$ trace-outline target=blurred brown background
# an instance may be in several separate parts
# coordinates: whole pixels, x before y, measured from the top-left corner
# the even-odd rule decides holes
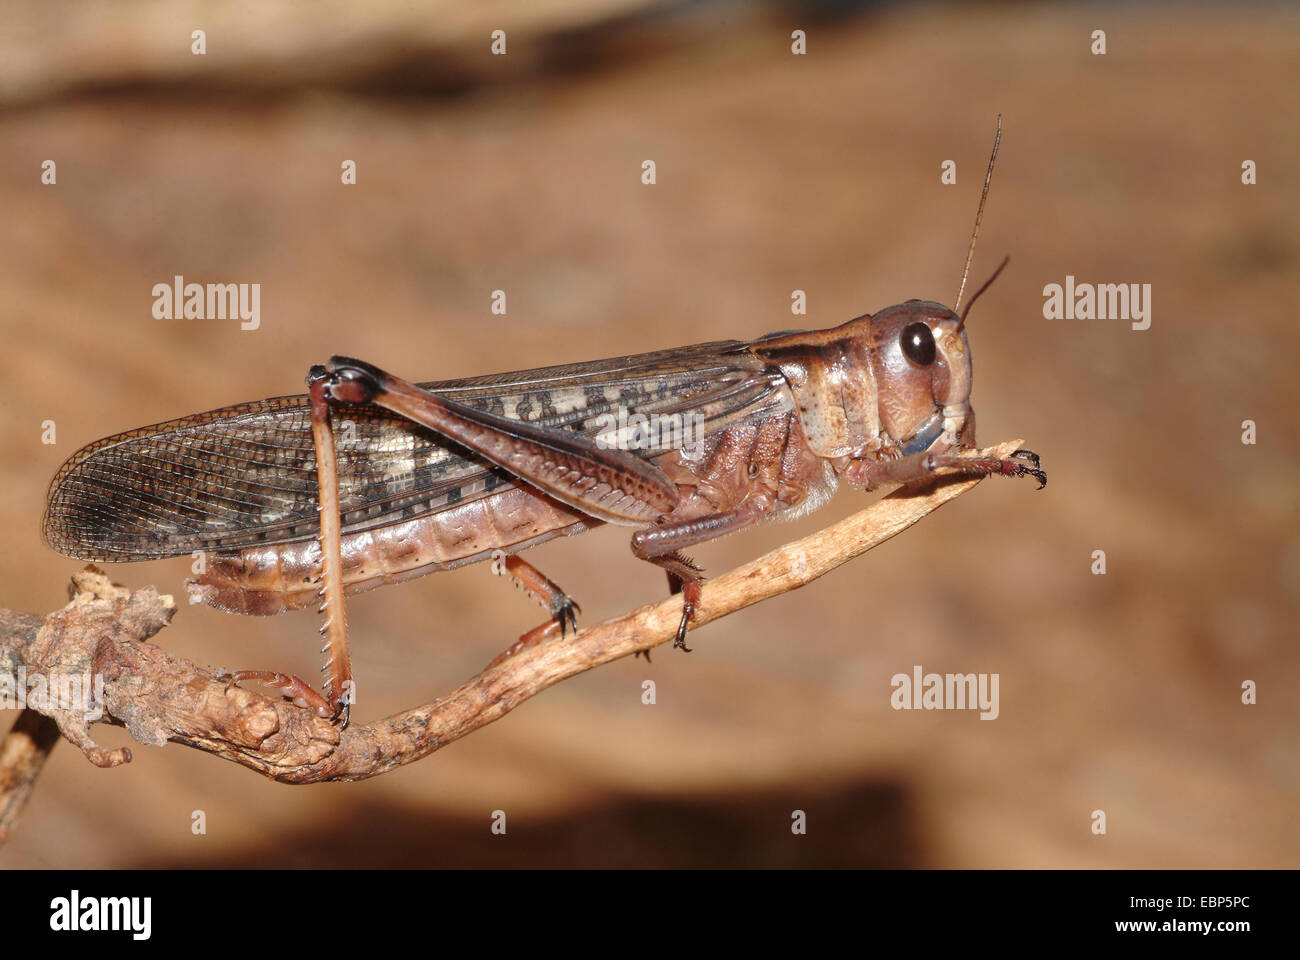
[[[59,606],[75,563],[46,549],[38,530],[48,478],[77,447],[108,433],[238,401],[300,391],[306,368],[336,352],[362,357],[413,379],[455,377],[838,322],[911,297],[953,301],[997,112],[1007,126],[972,279],[978,284],[1008,252],[1013,263],[970,318],[980,441],[1023,437],[1050,469],[1050,487],[992,480],[877,551],[805,588],[698,631],[693,654],[615,663],[555,687],[498,723],[419,763],[366,783],[292,789],[185,748],[136,749],[132,765],[104,772],[60,745],[0,866],[859,865],[991,867],[1297,866],[1297,827],[1297,404],[1300,39],[1296,11],[1270,7],[853,6],[614,2],[145,4],[71,3],[56,10],[34,1],[8,4],[0,44],[1,479],[0,605],[41,612]],[[426,701],[466,678],[538,618],[532,603],[478,566],[357,597],[350,605],[362,722]],[[159,642],[203,663],[316,673],[315,619],[308,613],[259,622],[185,606]],[[630,557],[625,532],[607,529],[530,554],[597,621],[662,596],[662,574]],[[889,677],[912,669],[1001,674],[1001,716],[891,710]],[[1070,273],[1082,281],[1152,283],[1153,325],[1042,319],[1042,287]],[[152,319],[152,285],[173,278],[262,284],[262,325]],[[705,546],[697,558],[717,572],[859,508],[863,497],[846,489],[818,515]],[[181,594],[188,561],[112,567],[115,579]],[[794,288],[808,290],[810,317],[790,317]],[[491,30],[507,30],[508,55],[489,55]],[[793,808],[808,811],[809,835],[790,835]],[[489,835],[494,809],[508,812],[509,835]],[[192,29],[207,30],[207,56],[190,55]],[[495,288],[508,291],[508,316],[488,312]],[[1108,55],[1089,54],[1092,30],[1107,31]],[[1259,683],[1259,705],[1240,704],[1242,681]],[[940,185],[940,164],[956,160],[958,185]],[[339,185],[345,159],[357,161],[358,185]],[[1258,163],[1258,186],[1240,184],[1244,159]],[[807,56],[790,55],[795,28],[807,30]],[[642,160],[657,161],[658,184],[640,184]],[[1108,835],[1091,835],[1092,810],[1106,810]],[[1108,575],[1089,573],[1095,549],[1107,551]],[[45,159],[57,161],[57,186],[39,183]],[[58,445],[39,443],[45,419],[57,422]],[[1246,418],[1258,422],[1258,445],[1240,443]],[[641,705],[644,679],[657,681],[658,704]],[[127,743],[125,732],[100,726],[101,743]],[[191,835],[191,811],[202,809],[209,832]]]

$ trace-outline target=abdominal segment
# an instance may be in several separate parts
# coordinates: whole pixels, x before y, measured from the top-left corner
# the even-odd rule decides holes
[[[348,595],[490,558],[497,549],[509,554],[563,535],[574,535],[601,523],[534,490],[515,486],[485,498],[463,503],[420,518],[341,536],[344,589]],[[321,558],[319,542],[314,540],[246,549],[238,553],[214,555],[203,575],[188,582],[191,595],[220,610],[247,615],[270,615],[319,605]]]

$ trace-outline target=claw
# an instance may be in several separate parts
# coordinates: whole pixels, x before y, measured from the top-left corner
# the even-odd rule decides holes
[[[686,646],[685,639],[689,622],[694,619],[696,603],[699,601],[701,588],[699,579],[682,583],[683,604],[682,617],[675,637],[673,646],[686,652],[692,652],[692,649]]]
[[[1023,448],[1017,450],[1010,455],[1015,459],[1024,459],[1032,463],[1034,467],[1040,467],[1040,459],[1038,455],[1032,451]]]
[[[577,613],[581,612],[580,605],[567,595],[562,595],[555,600],[552,605],[552,616],[559,624],[562,638],[566,633],[566,629],[571,628],[575,634],[578,630],[577,619]]]
[[[1040,468],[1040,457],[1032,451],[1025,449],[1020,449],[1013,452],[1008,460],[1003,461],[1003,473],[1012,476],[1031,476],[1039,482],[1038,490],[1044,489],[1047,483],[1047,473]],[[1028,467],[1018,461],[1022,460],[1033,465]]]
[[[485,669],[491,669],[518,653],[553,637],[557,625],[563,638],[569,628],[576,634],[578,630],[577,613],[581,611],[580,606],[567,595],[560,594],[551,603],[551,618],[521,636],[518,641],[491,661]]]
[[[694,613],[694,606],[689,602],[684,602],[682,616],[676,635],[674,642],[674,647],[688,653],[693,651],[691,648],[687,647],[685,641],[688,624]]]

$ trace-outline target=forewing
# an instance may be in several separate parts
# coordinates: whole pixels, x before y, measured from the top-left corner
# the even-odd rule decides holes
[[[219,552],[312,538],[319,533],[314,455],[307,398],[297,395],[244,404],[154,425],[101,440],[79,451],[61,468],[51,484],[44,527],[46,541],[58,552],[85,560],[139,560],[181,555],[200,550]],[[721,342],[634,356],[420,385],[459,402],[509,418],[604,439],[640,415],[689,415],[690,440],[701,439],[740,420],[789,409],[790,399],[781,379],[737,342]],[[370,405],[339,405],[333,415],[339,466],[343,533],[353,533],[425,515],[517,482],[509,474],[427,429]],[[662,447],[635,448],[644,457],[659,455]]]

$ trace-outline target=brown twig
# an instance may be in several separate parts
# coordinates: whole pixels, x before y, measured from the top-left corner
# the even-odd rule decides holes
[[[681,613],[681,597],[672,597],[584,630],[563,641],[540,644],[487,669],[436,701],[376,722],[343,729],[290,702],[226,684],[214,670],[171,655],[146,640],[170,620],[175,604],[149,587],[133,592],[112,585],[101,572],[90,568],[74,577],[74,599],[68,606],[43,618],[0,610],[0,673],[97,674],[103,677],[103,721],[124,725],[138,742],[157,746],[170,740],[206,750],[285,783],[303,783],[365,779],[419,759],[501,717],[551,685],[600,665],[673,639]],[[755,603],[800,587],[896,535],[979,483],[978,478],[942,482],[925,491],[900,491],[835,524],[708,581],[698,605],[694,629]],[[103,750],[89,737],[89,723],[81,712],[36,706],[99,767],[129,762],[129,750]],[[29,791],[40,761],[27,751],[25,789]],[[0,811],[22,805],[17,793],[0,791]],[[1020,446],[1015,440],[990,450],[1003,458]],[[9,782],[0,768],[0,785]],[[7,742],[0,758],[11,754]]]
[[[0,746],[0,847],[14,828],[50,751],[59,738],[60,732],[55,722],[32,709],[24,709]]]

